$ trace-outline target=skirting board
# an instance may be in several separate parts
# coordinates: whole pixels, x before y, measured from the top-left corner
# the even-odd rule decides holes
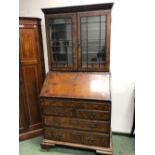
[[[38,129],[30,131],[23,133],[19,134],[19,141],[21,141],[32,138],[39,136],[43,134],[43,129]]]

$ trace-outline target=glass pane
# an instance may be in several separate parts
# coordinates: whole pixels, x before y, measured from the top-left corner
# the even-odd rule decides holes
[[[72,26],[71,19],[69,18],[59,18],[57,19],[50,19],[49,24],[49,32],[50,44],[52,56],[52,63],[57,64],[61,64],[72,65]]]
[[[72,65],[72,54],[69,53],[68,56],[67,60],[68,58],[68,65]]]
[[[87,18],[88,22],[92,22],[99,23],[100,21],[100,16],[96,16],[92,17],[87,17],[88,19]]]
[[[82,64],[85,64],[83,65],[87,64],[87,53],[83,53],[82,56]]]
[[[89,53],[88,58],[88,63],[90,64],[94,64],[92,63],[98,64],[97,61],[98,63],[98,58],[96,53]]]
[[[87,24],[85,23],[86,24],[81,24],[81,40],[87,40]]]
[[[100,23],[89,23],[88,26],[88,40],[95,39],[100,39],[100,33],[99,26],[100,28]]]
[[[103,22],[101,23],[106,22],[106,16],[101,16],[101,20]]]
[[[55,24],[65,24],[63,23],[67,24],[65,23],[71,23],[71,20],[67,18],[65,19],[54,19],[53,22]]]
[[[66,64],[67,62],[67,54],[63,53],[65,54],[56,53],[53,53],[53,61],[57,63],[58,65],[59,63]]]
[[[95,22],[100,22],[100,19],[102,22],[106,22],[106,16],[92,16],[90,17],[81,17],[81,23],[83,23],[90,22],[88,23]],[[99,18],[101,17],[101,19]],[[86,20],[87,20],[87,21],[86,22]]]
[[[81,42],[82,60],[82,64],[103,64],[105,63],[105,58],[106,40],[106,16],[94,16],[90,17],[91,16],[87,17],[81,17]]]
[[[54,24],[52,30],[53,28],[52,34],[52,38],[51,36],[52,40],[71,40],[71,25],[70,24],[64,25],[66,24]]]
[[[86,21],[86,17],[81,17],[81,23],[85,23]]]

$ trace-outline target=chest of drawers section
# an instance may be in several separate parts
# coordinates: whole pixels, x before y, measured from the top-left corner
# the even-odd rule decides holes
[[[50,98],[52,99],[42,99],[41,103],[42,113],[42,118],[44,129],[44,139],[56,141],[66,142],[78,144],[88,145],[90,146],[109,147],[110,143],[110,127],[111,109],[111,105],[110,101],[95,101],[81,100],[75,99],[77,100],[69,99],[71,100],[61,99],[54,99]]]

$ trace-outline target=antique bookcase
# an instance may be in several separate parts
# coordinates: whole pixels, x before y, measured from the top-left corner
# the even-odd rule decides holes
[[[101,4],[80,6],[56,8],[50,8],[42,9],[45,15],[46,33],[47,41],[49,72],[46,77],[40,94],[43,128],[44,138],[41,144],[43,149],[47,149],[51,146],[58,145],[63,145],[82,148],[92,149],[101,154],[112,154],[111,135],[111,106],[110,83],[110,75],[109,71],[110,57],[110,36],[111,10],[114,3],[109,3],[107,4]]]

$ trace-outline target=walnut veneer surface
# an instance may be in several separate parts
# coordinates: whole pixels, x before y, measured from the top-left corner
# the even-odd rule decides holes
[[[58,144],[63,145],[93,149],[97,152],[102,152],[102,153],[107,151],[111,154],[112,151],[110,142],[111,106],[110,90],[109,85],[110,74],[105,72],[105,73],[68,72],[49,72],[45,80],[40,94],[41,104],[42,118],[44,130],[44,138],[42,144],[42,148],[46,148],[52,145]]]
[[[110,100],[109,80],[110,74],[105,72],[103,73],[99,73],[73,72],[49,72],[44,83],[40,96],[43,97],[54,97],[67,98],[84,99],[103,100]]]

